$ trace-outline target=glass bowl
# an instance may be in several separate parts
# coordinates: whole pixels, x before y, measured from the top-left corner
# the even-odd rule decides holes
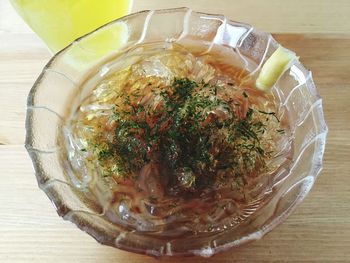
[[[236,227],[219,233],[168,240],[125,229],[107,220],[102,211],[92,205],[86,192],[67,180],[67,170],[60,160],[63,148],[58,144],[58,139],[62,132],[62,122],[70,111],[72,98],[83,98],[81,86],[87,75],[99,68],[98,74],[102,75],[109,69],[101,66],[106,59],[119,54],[127,54],[127,51],[141,43],[176,43],[188,40],[195,41],[205,53],[216,47],[225,48],[239,59],[241,66],[248,70],[253,79],[257,77],[263,64],[279,46],[270,34],[259,31],[248,25],[230,20],[223,16],[195,12],[187,8],[137,12],[114,21],[79,39],[55,55],[45,67],[30,92],[28,98],[26,124],[26,148],[33,162],[39,187],[46,193],[60,216],[72,222],[103,244],[130,251],[155,256],[197,255],[206,257],[260,238],[279,224],[284,221],[309,192],[322,168],[322,161],[325,145],[327,129],[323,114],[322,101],[315,87],[310,71],[297,61],[279,78],[272,91],[280,103],[279,113],[288,115],[292,132],[293,150],[290,167],[280,172],[289,176],[275,176],[271,183],[272,196],[270,200]]]

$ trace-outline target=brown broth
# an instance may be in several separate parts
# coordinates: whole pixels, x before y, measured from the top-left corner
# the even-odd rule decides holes
[[[278,120],[278,102],[273,95],[264,93],[255,88],[248,71],[229,61],[239,61],[229,57],[223,52],[200,54],[192,53],[183,46],[175,45],[166,48],[148,45],[135,48],[123,56],[115,58],[106,64],[105,68],[110,68],[107,74],[90,76],[83,86],[86,96],[82,102],[75,102],[78,106],[65,123],[65,135],[63,139],[71,172],[69,176],[73,184],[85,190],[88,198],[101,207],[104,216],[112,222],[132,230],[141,231],[163,236],[178,236],[187,233],[203,233],[221,231],[230,227],[235,227],[261,207],[271,192],[274,183],[273,179],[283,166],[288,166],[291,146],[288,137],[289,132],[287,120]],[[205,92],[205,85],[218,87],[215,96],[234,104],[234,114],[239,119],[244,119],[250,109],[254,109],[254,123],[260,121],[266,123],[266,132],[259,137],[264,152],[272,152],[263,160],[267,166],[263,168],[256,163],[251,170],[241,172],[239,177],[217,172],[217,177],[208,185],[191,190],[180,188],[176,190],[169,169],[165,169],[161,162],[142,163],[141,167],[130,170],[126,176],[121,176],[120,166],[116,165],[115,155],[100,159],[101,149],[109,142],[115,142],[116,121],[110,118],[116,111],[116,104],[120,113],[131,105],[149,104],[161,99],[152,90],[168,90],[175,78],[187,78],[201,84],[196,88],[196,92]],[[139,91],[138,98],[131,96],[129,106],[125,102],[125,94],[132,94]],[[284,133],[276,132],[283,129]]]

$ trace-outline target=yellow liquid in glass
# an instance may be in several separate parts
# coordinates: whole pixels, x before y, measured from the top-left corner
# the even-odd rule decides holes
[[[52,52],[57,52],[68,45],[79,37],[84,35],[109,22],[129,13],[131,9],[132,0],[11,0],[12,4],[25,21],[45,42]]]

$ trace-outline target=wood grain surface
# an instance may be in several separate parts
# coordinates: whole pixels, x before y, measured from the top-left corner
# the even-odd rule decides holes
[[[325,116],[329,129],[323,170],[309,196],[284,223],[260,240],[240,248],[223,253],[208,259],[191,258],[179,259],[163,259],[164,262],[297,262],[350,262],[350,89],[350,1],[346,0],[309,0],[279,1],[275,0],[241,1],[219,0],[213,1],[135,0],[134,10],[187,6],[197,10],[213,13],[222,13],[235,20],[243,21],[253,24],[260,29],[273,32],[276,39],[299,55],[303,63],[313,71],[314,79],[324,102]],[[23,146],[24,138],[24,125],[26,97],[32,85],[50,56],[45,46],[18,17],[6,0],[0,0],[0,181],[0,262],[118,262],[143,263],[158,262],[155,259],[122,251],[101,245],[70,223],[59,218],[47,197],[38,189],[30,160]]]

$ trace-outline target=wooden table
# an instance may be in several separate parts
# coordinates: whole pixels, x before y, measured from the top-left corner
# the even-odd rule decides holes
[[[179,0],[135,0],[134,10],[187,6],[197,10],[215,13],[222,13],[235,20],[251,23],[261,30],[273,32],[278,40],[301,56],[301,61],[313,70],[315,81],[324,100],[325,116],[330,129],[326,151],[323,171],[305,202],[280,226],[260,240],[241,248],[218,255],[210,259],[197,259],[191,258],[181,259],[182,262],[273,262],[279,261],[350,262],[350,68],[350,0],[292,0],[288,1],[272,0],[211,0],[195,0],[191,1]],[[16,14],[6,0],[0,0],[0,177],[0,262],[157,262],[152,258],[132,254],[101,245],[70,223],[59,218],[44,193],[38,189],[29,158],[23,146],[25,109],[26,97],[31,87],[50,55],[45,46],[30,30]],[[179,259],[165,259],[164,262],[179,262]]]

